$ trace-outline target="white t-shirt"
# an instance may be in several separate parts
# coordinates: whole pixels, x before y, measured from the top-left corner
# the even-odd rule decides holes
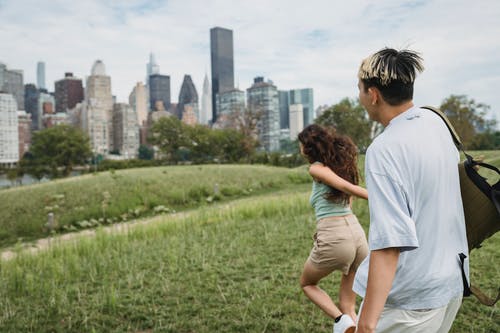
[[[436,308],[448,304],[452,298],[461,297],[463,293],[463,284],[460,266],[459,253],[468,254],[468,250],[458,171],[459,154],[448,130],[442,119],[431,111],[418,108],[412,108],[392,119],[382,134],[377,137],[367,150],[365,165],[366,181],[369,194],[370,227],[369,232],[369,251],[380,249],[396,247],[401,249],[396,274],[385,306],[410,310]],[[369,255],[358,268],[353,288],[356,293],[364,298],[366,291],[369,261]],[[466,259],[465,270],[468,278],[468,259]]]

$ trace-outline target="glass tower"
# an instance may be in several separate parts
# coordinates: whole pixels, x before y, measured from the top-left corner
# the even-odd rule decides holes
[[[234,89],[234,74],[233,39],[233,30],[217,27],[210,29],[211,59],[212,93],[212,99],[213,121],[217,121],[217,111],[218,113],[216,102],[217,94]]]

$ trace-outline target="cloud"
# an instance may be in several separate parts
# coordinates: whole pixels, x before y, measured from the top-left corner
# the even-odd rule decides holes
[[[24,69],[26,82],[36,82],[36,61],[46,61],[46,76],[49,89],[67,70],[82,78],[88,75],[95,59],[102,59],[112,80],[112,88],[119,101],[126,101],[136,81],[144,81],[149,52],[154,52],[162,74],[171,75],[173,101],[177,98],[184,74],[191,74],[200,93],[204,75],[210,72],[209,28],[220,26],[234,30],[235,80],[243,91],[250,86],[254,77],[262,75],[273,80],[279,89],[314,88],[315,105],[336,103],[345,96],[357,97],[356,78],[357,69],[362,58],[385,46],[416,49],[423,54],[426,70],[417,80],[415,98],[417,104],[439,104],[447,95],[460,93],[490,105],[500,121],[500,95],[493,90],[500,85],[500,25],[498,21],[500,5],[497,1],[482,1],[481,6],[465,0],[423,1],[367,1],[355,0],[346,2],[320,1],[279,1],[179,0],[159,1],[131,0],[112,2],[89,0],[78,2],[59,0],[41,4],[37,1],[0,0],[0,42],[3,50],[0,61],[5,62],[11,68]]]

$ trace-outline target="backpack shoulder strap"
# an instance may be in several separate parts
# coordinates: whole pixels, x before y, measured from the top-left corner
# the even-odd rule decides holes
[[[451,123],[444,113],[440,110],[434,107],[430,106],[425,106],[421,107],[421,108],[429,110],[433,112],[439,116],[445,123],[449,130],[452,136],[453,140],[455,144],[459,150],[464,151],[462,143],[459,137]]]

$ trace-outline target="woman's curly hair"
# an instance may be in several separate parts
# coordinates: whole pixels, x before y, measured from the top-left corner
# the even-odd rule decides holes
[[[357,185],[359,182],[359,173],[357,167],[357,148],[350,137],[336,134],[335,130],[315,124],[311,124],[305,128],[299,133],[298,138],[303,147],[303,153],[311,164],[315,162],[320,162],[328,167],[343,179]],[[351,195],[330,187],[331,191],[326,195],[326,199],[334,203],[339,203],[348,204]]]

